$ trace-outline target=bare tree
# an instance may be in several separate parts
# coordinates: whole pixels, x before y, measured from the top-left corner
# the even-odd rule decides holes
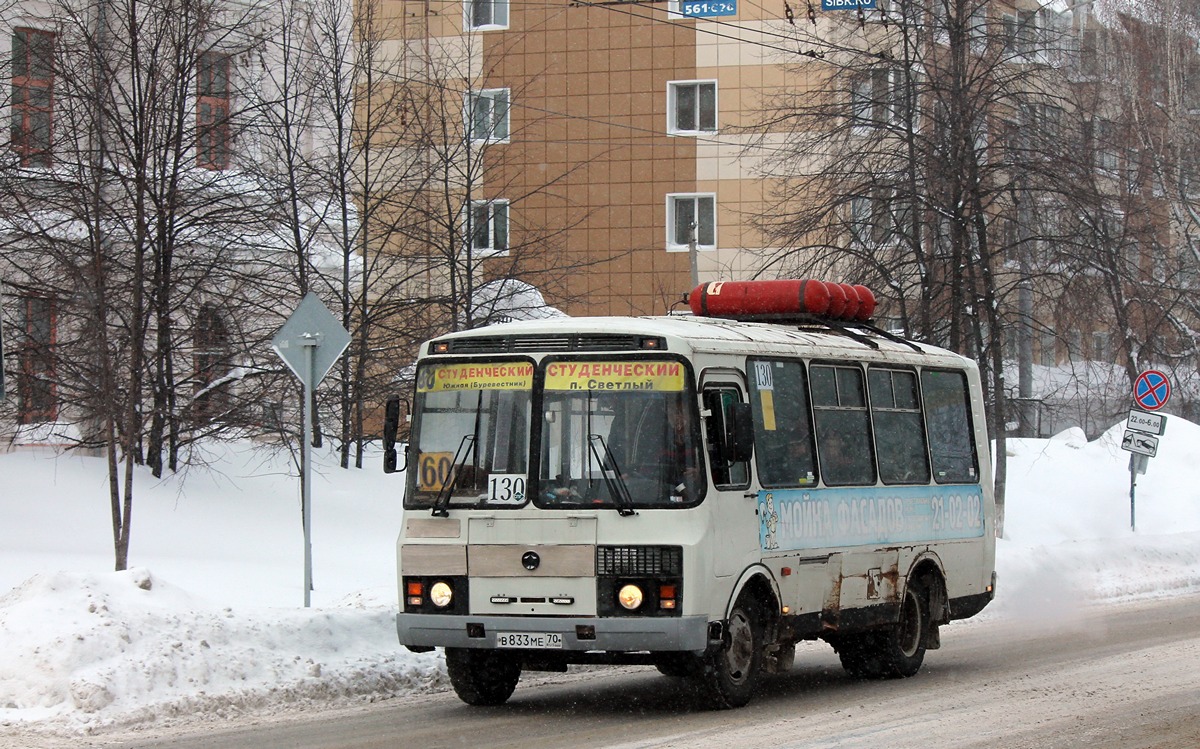
[[[856,18],[795,26],[799,54],[793,72],[804,88],[770,95],[761,131],[786,134],[789,159],[773,158],[767,174],[779,187],[764,228],[780,248],[764,257],[764,273],[835,274],[879,289],[885,314],[909,334],[975,357],[980,363],[996,452],[996,495],[1002,516],[1005,476],[1005,438],[1010,418],[1004,353],[1008,336],[1028,337],[1035,324],[1027,295],[1053,294],[1055,267],[1033,249],[1051,243],[1062,230],[1031,220],[1063,204],[1061,114],[1066,108],[1061,18],[1046,9],[1005,18],[992,3],[976,0],[908,0]]]
[[[20,88],[30,88],[28,70],[39,65],[53,73],[45,78],[46,117],[14,130],[13,154],[1,172],[6,182],[4,250],[12,285],[24,298],[42,300],[50,311],[51,342],[46,348],[51,411],[35,416],[54,420],[65,403],[64,417],[81,425],[72,436],[80,445],[100,448],[107,458],[116,568],[128,566],[136,465],[145,460],[156,474],[177,464],[180,445],[208,431],[224,406],[212,395],[220,386],[211,367],[180,367],[181,358],[193,352],[200,307],[227,309],[225,302],[247,288],[235,281],[230,267],[246,259],[240,238],[253,233],[262,211],[254,204],[260,195],[226,171],[237,115],[229,110],[231,59],[254,44],[242,31],[253,22],[253,10],[242,4],[234,13],[213,3],[146,2],[50,5],[45,26],[20,34]]]

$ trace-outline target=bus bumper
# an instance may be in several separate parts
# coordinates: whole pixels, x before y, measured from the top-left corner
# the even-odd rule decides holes
[[[496,648],[496,633],[556,633],[562,636],[562,650],[579,651],[639,652],[704,651],[708,645],[709,624],[706,616],[664,617],[578,618],[474,616],[399,613],[397,617],[397,631],[400,644],[413,648],[451,647],[460,648]]]

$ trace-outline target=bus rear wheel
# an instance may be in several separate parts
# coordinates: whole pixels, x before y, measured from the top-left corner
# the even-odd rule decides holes
[[[744,600],[739,600],[729,617],[722,647],[706,656],[699,674],[700,685],[714,707],[724,709],[744,706],[749,702],[761,676],[763,651],[763,624],[756,608]]]
[[[447,648],[445,652],[447,672],[454,690],[462,701],[472,706],[493,706],[505,703],[513,693],[521,675],[521,664],[508,654],[486,650],[455,648]]]
[[[920,670],[926,651],[926,642],[930,626],[929,593],[923,580],[909,580],[901,605],[899,620],[882,633],[882,648],[883,676],[888,678],[911,677]]]
[[[931,626],[928,589],[923,580],[911,580],[900,603],[899,621],[883,629],[839,637],[835,646],[844,669],[854,677],[865,679],[911,677],[918,672],[923,662],[929,630]]]

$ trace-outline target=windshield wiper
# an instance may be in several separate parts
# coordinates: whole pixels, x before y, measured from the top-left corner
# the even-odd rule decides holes
[[[448,517],[448,506],[450,499],[466,468],[465,464],[466,456],[473,453],[475,457],[474,473],[478,474],[478,451],[472,451],[476,438],[480,431],[482,411],[483,390],[479,390],[474,417],[474,427],[471,433],[464,435],[455,453],[451,466],[451,475],[437,495],[432,506],[432,515],[436,517]]]
[[[618,514],[622,516],[630,516],[638,514],[633,507],[633,501],[625,481],[621,473],[615,457],[599,434],[589,434],[589,446],[593,456],[599,466],[606,486],[616,502]],[[601,456],[596,446],[597,442],[603,449],[605,455]],[[610,465],[611,469],[604,467]]]
[[[443,485],[433,503],[431,513],[434,517],[448,517],[448,503],[461,477],[466,471],[466,466],[460,462],[460,458],[465,459],[472,449],[476,438],[475,434],[466,434],[462,438],[452,461],[451,476]]]

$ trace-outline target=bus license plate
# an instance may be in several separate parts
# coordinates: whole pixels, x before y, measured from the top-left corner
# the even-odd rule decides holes
[[[563,643],[561,633],[523,633],[501,632],[496,634],[496,646],[502,648],[562,649]]]

